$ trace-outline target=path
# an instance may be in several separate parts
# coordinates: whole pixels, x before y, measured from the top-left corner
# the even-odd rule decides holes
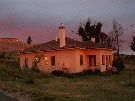
[[[4,92],[0,91],[0,101],[31,101],[31,99],[25,96],[23,96],[19,94],[11,94]]]
[[[0,92],[0,101],[20,101],[18,99],[10,97],[11,96],[8,96],[2,92]]]

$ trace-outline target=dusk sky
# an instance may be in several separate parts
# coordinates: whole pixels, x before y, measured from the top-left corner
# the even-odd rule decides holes
[[[46,42],[52,40],[54,40],[57,35],[58,37],[58,27],[63,23],[66,28],[66,36],[72,38],[76,38],[80,40],[79,36],[75,34],[77,32],[78,28],[80,24],[86,22],[88,18],[91,18],[94,24],[94,21],[103,23],[102,30],[102,32],[104,32],[107,34],[112,31],[112,23],[114,19],[120,24],[124,27],[125,30],[122,39],[126,41],[123,46],[124,51],[123,49],[122,53],[130,53],[128,54],[135,53],[130,48],[130,47],[131,42],[133,34],[135,37],[135,0],[0,0],[0,37],[5,38],[10,37],[14,38],[18,38],[21,41],[26,43],[27,41],[28,36],[31,36],[33,43],[38,44]],[[74,31],[75,33],[71,33]]]

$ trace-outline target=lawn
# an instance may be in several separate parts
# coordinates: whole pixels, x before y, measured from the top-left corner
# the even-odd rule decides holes
[[[131,82],[130,81],[129,77],[131,77],[132,82],[135,82],[135,71],[133,70],[126,69],[119,74],[111,74],[109,73],[97,75],[90,75],[78,76],[73,78],[69,78],[61,76],[58,77],[51,74],[49,74],[37,73],[28,71],[22,72],[19,68],[15,67],[15,68],[9,66],[8,68],[4,65],[0,65],[0,89],[4,91],[7,91],[11,93],[19,93],[23,95],[27,95],[34,101],[134,101],[135,99],[135,86],[129,86],[127,85]],[[26,80],[30,78],[34,78],[34,83],[29,84],[31,83],[26,84]],[[13,68],[11,69],[7,69],[9,68]]]

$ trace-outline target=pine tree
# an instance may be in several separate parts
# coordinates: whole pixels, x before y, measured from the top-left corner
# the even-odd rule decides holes
[[[32,40],[30,36],[29,36],[27,40],[27,44],[31,44]]]

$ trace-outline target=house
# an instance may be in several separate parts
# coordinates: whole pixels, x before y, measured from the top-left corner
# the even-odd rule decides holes
[[[32,61],[37,60],[40,58],[40,60],[38,64],[38,67],[40,71],[46,72],[48,73],[53,71],[54,70],[61,70],[65,72],[73,73],[80,72],[84,70],[92,69],[93,70],[99,68],[100,68],[102,72],[107,70],[112,66],[113,54],[113,49],[110,48],[105,45],[93,42],[91,42],[96,40],[93,38],[92,41],[78,41],[77,40],[65,37],[65,28],[62,24],[59,28],[59,34],[60,38],[55,40],[54,40],[28,48],[23,50],[20,55],[20,67],[22,68],[26,66],[28,66],[30,69],[32,66]]]
[[[17,42],[20,41],[16,38],[0,38],[0,42]]]

